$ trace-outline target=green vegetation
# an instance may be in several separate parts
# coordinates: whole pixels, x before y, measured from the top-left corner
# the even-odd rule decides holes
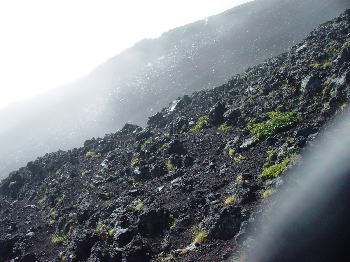
[[[169,143],[165,143],[160,147],[163,149],[167,149],[169,147]]]
[[[259,123],[252,123],[248,124],[248,129],[253,137],[257,139],[259,139],[267,137],[277,133],[278,132],[286,128],[288,128],[294,125],[299,120],[296,112],[281,112],[279,108],[278,108],[274,111],[268,112],[269,119],[263,122]]]
[[[57,234],[52,234],[51,237],[51,242],[54,244],[59,244],[64,243],[68,241],[68,238],[67,233],[66,235],[63,231],[59,231],[61,232]]]
[[[242,174],[240,174],[236,176],[235,181],[237,183],[239,183],[243,181],[243,178]]]
[[[202,229],[198,229],[198,231],[193,234],[193,242],[196,243],[202,243],[208,235],[208,233]]]
[[[332,62],[329,60],[323,60],[325,61],[317,62],[310,64],[310,67],[316,68],[323,67],[328,67],[332,66]]]
[[[235,203],[236,199],[236,197],[234,195],[230,195],[232,196],[228,196],[224,201],[224,204],[227,205],[231,205]]]
[[[271,189],[267,188],[269,189],[265,189],[261,191],[260,192],[260,197],[264,199],[270,197],[273,193],[272,189]]]
[[[239,162],[245,159],[245,157],[241,154],[238,155],[233,158],[235,162]]]
[[[230,126],[226,123],[223,124],[218,127],[218,130],[223,132],[229,130],[230,128]]]
[[[263,179],[266,178],[271,178],[278,177],[287,166],[292,159],[294,159],[295,155],[293,155],[286,158],[282,161],[275,164],[269,167],[266,167],[259,176],[259,178]]]
[[[97,153],[91,151],[87,152],[85,156],[88,157],[99,158],[103,156],[99,153],[95,154]]]
[[[133,157],[130,163],[131,168],[132,167],[135,167],[139,162],[140,160],[138,156],[136,155],[134,156]]]
[[[193,132],[201,130],[206,123],[207,125],[208,120],[208,116],[207,115],[203,115],[205,116],[200,117],[197,121],[194,127],[191,128],[190,131],[194,131]]]
[[[149,144],[152,142],[150,137],[149,139],[147,139],[142,143],[141,148],[143,149]]]
[[[170,159],[168,159],[165,164],[166,171],[169,172],[174,169],[174,165],[172,163]]]
[[[152,262],[164,262],[172,260],[174,258],[173,254],[169,253],[161,252],[161,253],[155,256],[153,260],[152,258]]]
[[[137,211],[142,211],[144,209],[144,205],[142,201],[143,200],[138,199],[137,202],[136,206],[133,208]]]
[[[271,165],[272,163],[272,158],[275,152],[274,149],[269,150],[267,152],[267,156],[264,163],[263,167],[267,167]]]
[[[101,236],[113,236],[115,232],[115,229],[102,223],[99,223],[96,227],[96,229],[97,233]]]
[[[235,153],[235,149],[229,148],[231,149],[225,150],[223,152],[224,155],[228,155],[232,157]]]
[[[350,47],[350,41],[345,42],[342,46],[342,49],[349,47]]]

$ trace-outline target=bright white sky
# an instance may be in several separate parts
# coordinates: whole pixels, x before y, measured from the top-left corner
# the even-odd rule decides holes
[[[12,102],[33,96],[55,87],[72,81],[81,77],[109,58],[144,38],[153,38],[168,30],[218,13],[250,0],[139,0],[41,0],[0,0],[0,108]]]

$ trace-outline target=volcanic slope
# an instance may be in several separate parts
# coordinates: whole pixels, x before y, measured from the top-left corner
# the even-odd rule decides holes
[[[290,51],[249,69],[245,73],[235,76],[225,84],[209,90],[201,91],[177,100],[149,119],[146,129],[128,123],[119,131],[101,138],[87,140],[82,148],[47,154],[21,168],[2,181],[0,187],[0,261],[89,261],[204,261],[225,261],[238,250],[254,210],[263,203],[276,191],[300,156],[301,150],[315,139],[329,120],[345,111],[348,105],[350,96],[350,9],[339,17],[318,27],[302,42],[293,47]]]

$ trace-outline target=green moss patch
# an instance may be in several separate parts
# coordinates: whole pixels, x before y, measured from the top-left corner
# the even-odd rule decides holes
[[[275,111],[268,112],[269,119],[263,122],[259,123],[251,123],[248,125],[248,129],[251,134],[254,138],[259,139],[267,137],[275,134],[284,129],[292,127],[299,120],[296,112],[281,112],[278,107]]]

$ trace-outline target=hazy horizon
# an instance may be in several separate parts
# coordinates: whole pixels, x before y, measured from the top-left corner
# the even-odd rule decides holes
[[[93,0],[89,1],[53,1],[49,3],[42,0],[36,0],[29,3],[20,0],[12,2],[0,3],[0,29],[3,41],[0,50],[1,59],[0,64],[2,95],[0,99],[0,109],[18,101],[32,97],[52,89],[75,81],[86,75],[99,65],[144,38],[157,38],[163,33],[177,27],[214,15],[251,0],[223,0],[214,2],[210,1],[201,1],[199,6],[197,1],[186,2],[182,0],[175,3],[165,3],[159,0],[148,1],[147,3],[132,1],[121,3],[107,0],[102,2]]]

